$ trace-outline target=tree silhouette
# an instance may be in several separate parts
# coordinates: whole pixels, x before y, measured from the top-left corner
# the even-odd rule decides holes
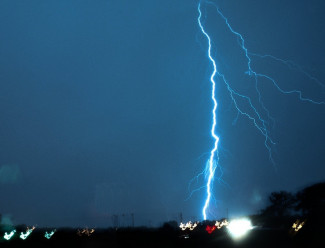
[[[293,206],[295,202],[295,197],[290,193],[286,191],[281,191],[277,192],[272,192],[270,196],[269,197],[270,205],[265,209],[261,211],[263,215],[280,217],[287,216],[292,212]]]
[[[317,183],[298,192],[296,196],[297,205],[296,206],[296,210],[301,211],[302,215],[307,218],[309,223],[318,228],[324,229],[325,217],[325,183]]]

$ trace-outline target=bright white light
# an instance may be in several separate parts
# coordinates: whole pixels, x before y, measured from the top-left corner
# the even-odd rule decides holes
[[[253,228],[253,227],[250,220],[246,219],[239,219],[235,220],[232,220],[227,227],[230,234],[234,239],[238,239],[243,237],[247,232]]]

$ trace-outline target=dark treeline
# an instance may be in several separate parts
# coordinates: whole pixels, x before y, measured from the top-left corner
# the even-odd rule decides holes
[[[234,241],[228,233],[226,227],[208,234],[206,230],[207,225],[214,226],[215,220],[200,222],[196,228],[192,231],[188,230],[182,231],[179,227],[180,222],[174,221],[167,222],[158,228],[141,227],[129,228],[115,228],[97,229],[93,232],[81,233],[79,229],[65,228],[58,228],[51,239],[45,239],[44,234],[48,229],[36,228],[34,232],[25,240],[19,239],[19,233],[26,230],[26,225],[14,226],[16,227],[0,225],[0,247],[58,247],[62,246],[75,247],[224,247],[245,247],[249,248],[260,247],[296,247],[306,247],[325,248],[325,182],[321,182],[307,187],[295,193],[291,193],[286,191],[272,192],[269,197],[269,204],[258,213],[249,217],[253,223],[254,227],[247,236],[240,241]],[[13,228],[17,230],[16,236],[12,240],[8,241],[3,238],[3,233],[14,229]],[[301,225],[300,229],[292,228],[295,222],[297,227]]]
[[[294,194],[286,191],[272,192],[269,197],[269,204],[266,208],[261,210],[259,214],[255,215],[255,221],[264,226],[276,228],[276,227],[280,228],[285,226],[295,220],[299,220],[304,223],[304,229],[317,230],[321,229],[325,231],[325,182],[321,182],[307,187]]]

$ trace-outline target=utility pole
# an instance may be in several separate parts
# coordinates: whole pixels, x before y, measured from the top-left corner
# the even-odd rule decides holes
[[[131,213],[132,223],[132,227],[134,227],[134,213]]]
[[[112,216],[112,220],[113,226],[114,228],[118,228],[119,223],[119,219],[117,214],[115,214]]]
[[[181,211],[179,214],[180,223],[183,222],[183,216]]]

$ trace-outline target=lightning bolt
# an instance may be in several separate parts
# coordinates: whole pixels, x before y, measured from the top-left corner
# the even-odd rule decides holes
[[[256,89],[258,93],[259,97],[260,101],[261,100],[260,93],[257,87],[257,81],[259,77],[262,78],[268,79],[281,93],[286,94],[297,94],[299,98],[302,101],[306,101],[315,104],[325,104],[325,102],[321,101],[315,101],[309,98],[304,97],[302,92],[299,90],[286,90],[282,89],[276,81],[271,77],[267,75],[258,73],[253,70],[251,66],[252,58],[251,60],[250,54],[254,56],[257,56],[263,58],[268,57],[274,59],[283,63],[292,68],[293,67],[303,72],[306,76],[315,81],[323,87],[325,86],[316,78],[312,76],[306,72],[299,66],[293,62],[291,61],[286,61],[275,57],[271,55],[261,55],[249,52],[245,45],[245,41],[242,35],[233,29],[228,20],[214,3],[207,1],[207,3],[209,3],[216,7],[219,15],[225,22],[229,30],[235,35],[239,38],[240,42],[239,42],[241,47],[245,54],[247,61],[247,65],[248,69],[247,74],[254,77],[256,84]],[[262,103],[265,110],[264,104]]]
[[[268,58],[274,60],[283,64],[287,66],[292,70],[295,70],[302,73],[303,74],[310,80],[316,82],[323,90],[325,89],[325,85],[317,78],[312,75],[306,71],[299,65],[293,61],[291,60],[286,60],[279,58],[276,57],[272,55],[267,54],[263,55],[250,52],[248,52],[249,55],[257,57],[264,59],[264,58]]]
[[[219,158],[218,153],[218,146],[219,138],[216,134],[215,132],[216,126],[216,119],[217,101],[215,97],[215,88],[216,82],[215,84],[214,78],[217,72],[217,68],[215,60],[212,58],[211,53],[211,40],[209,36],[205,31],[203,27],[201,22],[201,18],[202,14],[200,8],[200,4],[199,2],[198,9],[199,13],[198,22],[202,32],[206,37],[208,40],[208,56],[213,66],[213,71],[211,75],[210,80],[212,84],[212,95],[211,97],[214,105],[213,106],[212,114],[213,116],[213,122],[211,130],[211,134],[214,139],[214,146],[212,150],[211,149],[210,157],[208,161],[208,178],[206,188],[207,186],[207,196],[202,212],[204,220],[208,219],[207,218],[206,211],[209,205],[209,204],[211,197],[211,183],[213,179],[215,172],[216,166],[217,168]],[[215,155],[217,158],[216,162],[215,160]]]
[[[217,123],[216,114],[218,104],[216,98],[216,87],[215,76],[224,83],[234,106],[237,112],[237,116],[234,122],[237,120],[239,115],[246,117],[264,137],[264,144],[268,152],[270,162],[275,166],[274,160],[272,156],[272,148],[271,146],[275,144],[270,135],[270,131],[268,129],[268,120],[273,120],[268,110],[263,103],[261,94],[258,87],[259,79],[265,79],[272,83],[275,88],[280,92],[284,94],[293,94],[297,95],[299,100],[315,104],[325,104],[325,101],[318,101],[305,97],[301,91],[296,89],[290,90],[285,90],[270,76],[254,71],[251,65],[252,61],[251,56],[263,58],[270,58],[287,65],[290,69],[294,69],[301,72],[310,79],[314,81],[323,87],[325,86],[316,78],[310,75],[299,66],[293,62],[280,59],[270,55],[261,55],[249,52],[245,45],[245,41],[242,35],[233,29],[228,20],[214,3],[209,1],[205,1],[206,3],[211,4],[216,7],[219,15],[225,23],[231,33],[235,35],[247,61],[247,69],[246,74],[253,78],[258,99],[258,102],[267,116],[267,121],[257,109],[250,97],[239,93],[232,88],[225,76],[218,70],[215,59],[211,55],[212,46],[210,37],[202,23],[201,1],[200,1],[197,8],[199,14],[197,20],[201,31],[208,43],[208,49],[207,53],[209,60],[213,66],[213,70],[210,77],[210,81],[212,85],[212,93],[211,97],[213,102],[211,135],[214,141],[214,145],[210,153],[210,156],[203,171],[190,181],[189,188],[191,183],[201,175],[205,175],[206,181],[205,185],[193,191],[190,196],[191,198],[192,193],[206,187],[206,197],[202,211],[203,219],[207,220],[207,211],[210,205],[210,201],[213,197],[212,192],[212,183],[214,179],[216,170],[219,166],[219,156],[218,149],[219,137],[216,133],[216,127]],[[248,105],[249,111],[245,111],[242,106],[238,103],[238,100],[244,100]]]
[[[219,138],[215,132],[217,122],[216,117],[217,104],[215,88],[216,83],[215,83],[214,79],[216,75],[224,82],[236,109],[241,114],[245,116],[251,120],[256,128],[260,131],[265,138],[265,145],[269,152],[271,161],[273,161],[271,154],[271,149],[268,143],[268,141],[272,144],[274,144],[268,133],[266,126],[265,121],[258,112],[256,108],[249,97],[240,94],[233,89],[232,89],[230,85],[223,74],[217,70],[216,63],[211,54],[211,38],[205,30],[202,24],[201,17],[202,19],[201,5],[199,2],[198,9],[199,14],[198,19],[198,23],[201,31],[208,41],[208,55],[209,59],[213,66],[213,71],[211,75],[210,80],[212,84],[212,100],[214,104],[212,112],[213,118],[213,122],[211,130],[211,134],[214,140],[214,146],[210,153],[210,157],[205,168],[204,173],[207,177],[206,189],[207,195],[204,206],[202,210],[203,218],[205,221],[207,218],[207,209],[210,203],[212,186],[211,184],[213,180],[215,175],[215,171],[218,165],[219,158],[218,151],[218,146]],[[240,108],[237,102],[236,98],[241,98],[247,101],[249,105],[255,114],[255,117],[246,112]]]

